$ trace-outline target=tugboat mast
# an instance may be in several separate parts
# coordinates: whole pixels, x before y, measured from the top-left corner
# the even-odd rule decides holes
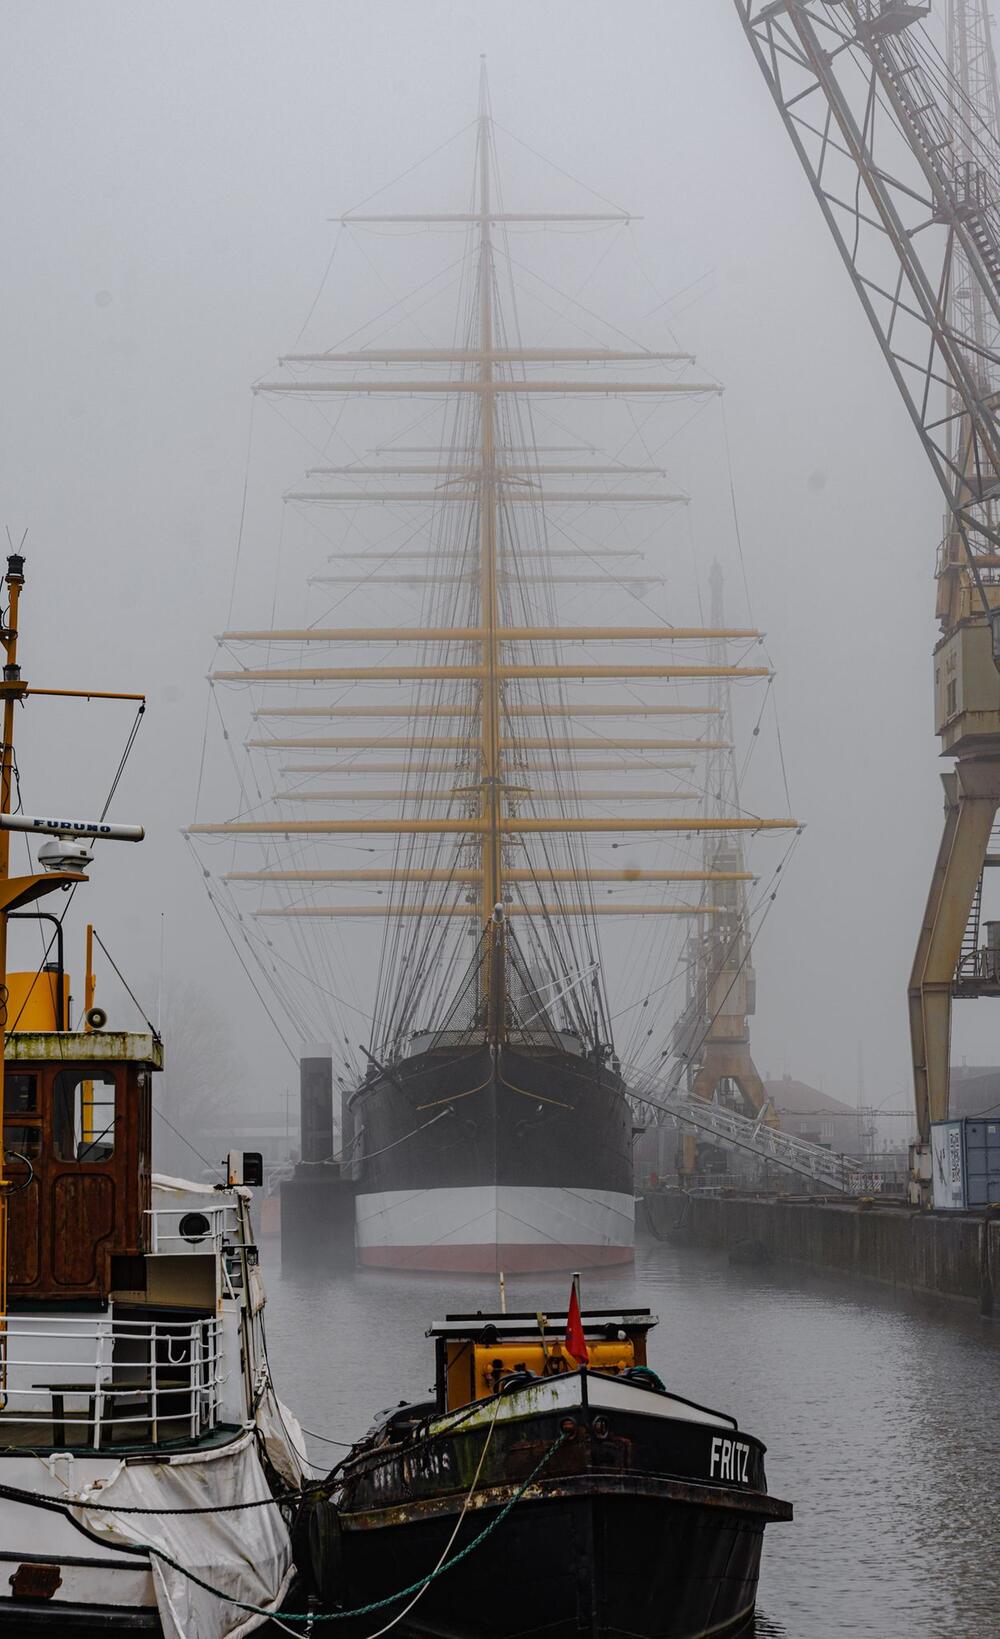
[[[130,700],[144,705],[144,695],[30,687],[22,678],[17,656],[20,591],[24,583],[24,557],[20,552],[8,555],[4,584],[8,595],[0,632],[5,657],[0,691],[3,697],[3,743],[0,752],[0,1133],[4,1117],[5,1057],[8,1028],[7,943],[9,915],[49,893],[87,881],[84,869],[88,858],[83,850],[50,848],[46,869],[23,877],[10,876],[10,831],[38,831],[52,839],[79,837],[140,841],[143,835],[142,827],[31,819],[10,816],[15,767],[14,742],[15,706],[30,694],[88,699]],[[7,1215],[9,1182],[5,1169],[4,1145],[0,1142],[0,1340],[5,1336],[7,1323]],[[0,1352],[0,1409],[5,1403],[7,1360]]]

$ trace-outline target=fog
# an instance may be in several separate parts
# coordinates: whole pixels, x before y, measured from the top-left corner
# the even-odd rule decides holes
[[[251,424],[250,384],[295,342],[328,262],[335,232],[330,220],[466,126],[475,113],[480,54],[486,53],[496,120],[598,193],[643,216],[585,296],[608,319],[663,346],[664,321],[725,387],[725,409],[752,617],[767,632],[793,813],[807,828],[759,944],[754,1053],[762,1072],[789,1073],[853,1104],[863,1055],[866,1102],[898,1110],[910,1105],[905,986],[941,824],[940,762],[932,722],[933,569],[943,510],[931,474],[728,0],[475,4],[357,0],[151,5],[34,2],[4,9],[3,340],[0,518],[28,554],[21,660],[37,685],[147,691],[150,706],[111,813],[147,825],[143,847],[99,846],[92,882],[70,911],[70,961],[79,974],[84,917],[91,916],[148,1011],[193,984],[205,994],[243,1057],[248,1101],[278,1103],[297,1076],[219,926],[181,831],[193,816],[206,721],[207,675],[235,586],[238,618],[269,624],[280,491],[306,463],[278,441],[251,468],[245,560],[233,578]],[[25,810],[100,811],[131,722],[130,706],[32,701],[19,719],[18,753]],[[671,460],[671,474],[689,489],[701,578],[716,554],[726,565],[730,619],[746,619],[718,409]],[[354,263],[328,338],[392,297]],[[987,1009],[957,1009],[956,1058],[995,1059]],[[753,775],[758,812],[786,812],[773,745]],[[420,209],[444,173],[433,168],[395,194]],[[290,553],[288,610],[312,564]],[[98,997],[124,1017],[113,980]],[[763,875],[777,856],[762,847],[753,864]],[[223,752],[211,740],[210,788]]]

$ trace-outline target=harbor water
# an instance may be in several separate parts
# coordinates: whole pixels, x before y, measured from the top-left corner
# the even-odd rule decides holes
[[[661,1317],[650,1341],[650,1361],[672,1390],[732,1413],[768,1445],[768,1488],[795,1503],[796,1521],[765,1532],[756,1639],[828,1639],[851,1634],[883,1639],[1000,1635],[1000,1518],[995,1505],[1000,1443],[993,1412],[1000,1369],[1000,1324],[984,1322],[958,1304],[918,1300],[784,1268],[732,1268],[724,1254],[661,1245],[639,1250],[634,1273],[583,1277],[584,1305],[642,1304]],[[497,1308],[499,1295],[492,1280],[361,1272],[312,1277],[281,1275],[276,1245],[264,1250],[270,1359],[280,1393],[309,1430],[349,1444],[386,1406],[432,1394],[432,1350],[423,1330],[444,1312]],[[564,1308],[569,1280],[548,1276],[507,1281],[509,1309]],[[342,1450],[312,1438],[309,1446],[318,1468],[330,1467]]]

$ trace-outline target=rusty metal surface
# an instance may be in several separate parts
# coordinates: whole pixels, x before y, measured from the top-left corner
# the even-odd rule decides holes
[[[417,1524],[458,1513],[464,1506],[475,1513],[500,1509],[534,1471],[560,1430],[568,1436],[524,1496],[525,1503],[576,1501],[597,1506],[620,1498],[682,1509],[708,1509],[763,1525],[792,1518],[791,1504],[767,1495],[763,1444],[742,1430],[720,1435],[718,1427],[658,1415],[652,1390],[649,1410],[612,1411],[587,1405],[539,1411],[533,1404],[530,1385],[520,1390],[525,1416],[484,1426],[481,1422],[456,1423],[429,1438],[418,1420],[404,1434],[398,1423],[386,1425],[387,1444],[376,1443],[349,1460],[334,1488],[339,1491],[338,1510],[344,1530],[363,1532]],[[742,1470],[715,1481],[717,1449],[738,1441],[744,1454]],[[470,1499],[469,1492],[476,1473],[481,1480]]]
[[[54,1563],[27,1562],[19,1564],[8,1580],[14,1597],[41,1601],[51,1599],[62,1582],[60,1567]]]
[[[753,1515],[771,1523],[793,1519],[793,1504],[761,1492],[746,1492],[647,1475],[591,1471],[581,1475],[565,1475],[553,1480],[540,1480],[526,1490],[522,1500],[527,1503],[558,1499],[636,1497]],[[408,1524],[460,1512],[466,1503],[465,1495],[459,1494],[423,1499],[379,1509],[339,1510],[341,1522],[346,1531],[369,1530]],[[468,1504],[467,1512],[502,1508],[510,1499],[517,1485],[490,1487],[477,1492]]]

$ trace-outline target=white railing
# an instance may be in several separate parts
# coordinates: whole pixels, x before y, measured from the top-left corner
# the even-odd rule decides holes
[[[0,1446],[102,1449],[198,1440],[218,1424],[221,1383],[221,1321],[213,1316],[181,1322],[19,1314],[0,1318],[0,1341],[6,1369],[0,1421]]]
[[[225,1242],[238,1238],[240,1234],[238,1209],[230,1203],[213,1203],[149,1209],[146,1214],[149,1223],[149,1249],[152,1254],[199,1252],[219,1252]]]
[[[724,1147],[749,1153],[809,1180],[822,1189],[832,1193],[849,1194],[855,1191],[853,1180],[865,1170],[844,1156],[827,1150],[821,1146],[770,1126],[765,1121],[768,1105],[753,1119],[704,1099],[688,1096],[673,1085],[656,1089],[658,1098],[646,1095],[654,1108],[666,1110],[680,1121],[696,1128]]]

